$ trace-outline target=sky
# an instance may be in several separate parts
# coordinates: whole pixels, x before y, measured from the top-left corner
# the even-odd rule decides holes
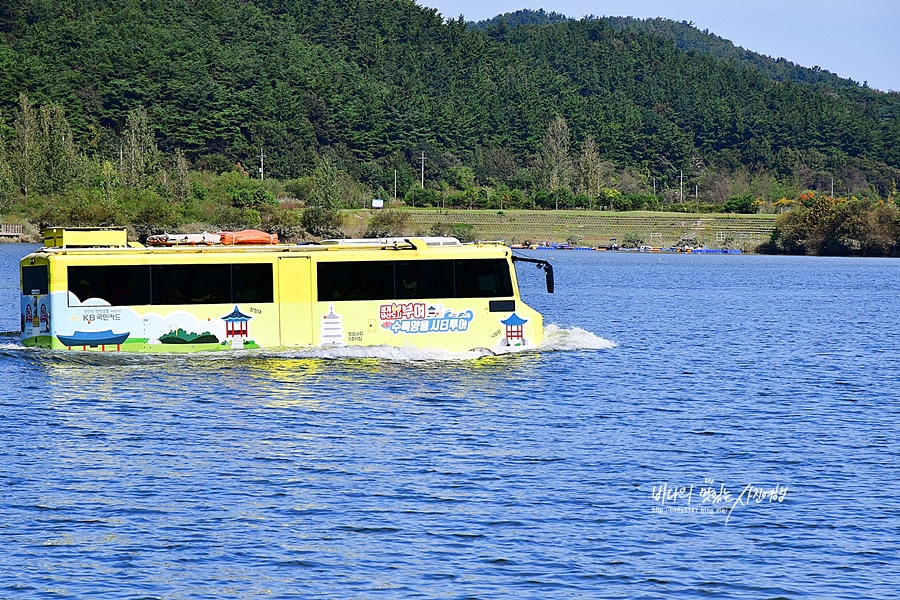
[[[806,68],[815,66],[882,91],[900,91],[900,0],[744,0],[738,3],[731,0],[493,0],[417,0],[418,5],[434,8],[447,20],[463,15],[467,21],[477,21],[522,9],[553,11],[575,18],[586,16],[630,16],[640,18],[658,17],[691,22],[700,30],[705,29],[746,49],[775,58],[783,57]]]

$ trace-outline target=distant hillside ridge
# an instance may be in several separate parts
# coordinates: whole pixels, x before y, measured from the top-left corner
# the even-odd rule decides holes
[[[777,81],[791,81],[796,83],[818,86],[845,93],[849,98],[857,97],[869,88],[851,79],[843,78],[819,66],[807,67],[796,64],[783,57],[775,58],[745,49],[724,38],[711,33],[708,29],[700,30],[691,22],[657,18],[641,19],[633,17],[603,16],[597,17],[592,15],[585,18],[606,22],[618,30],[630,29],[673,40],[680,50],[700,52],[752,68]],[[509,27],[528,25],[551,25],[576,19],[555,12],[547,13],[543,9],[535,10],[524,9],[469,24],[472,28],[482,30],[498,25],[502,20]]]
[[[554,11],[548,13],[543,9],[534,10],[528,9],[522,9],[517,11],[505,13],[496,16],[492,18],[476,22],[469,22],[468,24],[471,28],[479,30],[484,30],[490,27],[495,27],[503,23],[510,27],[514,27],[526,25],[533,25],[537,26],[552,25],[568,21],[574,21],[575,19]]]

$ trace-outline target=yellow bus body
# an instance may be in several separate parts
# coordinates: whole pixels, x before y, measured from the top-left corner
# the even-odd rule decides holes
[[[510,249],[501,243],[460,244],[451,238],[352,240],[310,245],[121,247],[121,240],[110,243],[108,233],[92,248],[85,233],[78,236],[81,247],[47,246],[23,258],[19,266],[22,285],[22,344],[58,350],[149,352],[153,353],[335,346],[382,346],[438,349],[454,353],[484,348],[499,353],[538,347],[543,337],[542,316],[521,301]],[[442,270],[450,264],[435,261],[453,261],[456,275],[474,265],[480,270],[468,278],[492,287],[478,290],[476,296],[416,297],[416,284],[403,281],[414,297],[370,298],[364,282],[341,280],[358,291],[355,298],[342,297],[340,282],[330,292],[324,274],[372,275],[436,264]],[[189,288],[191,278],[218,289],[220,294],[192,299],[156,284],[166,278]],[[115,297],[115,285],[127,288],[122,294],[144,299],[135,305]],[[382,279],[369,279],[375,287],[391,290]],[[502,281],[508,268],[508,284],[491,284],[491,277]],[[47,239],[64,238],[62,231]],[[228,290],[220,280],[229,278]]]

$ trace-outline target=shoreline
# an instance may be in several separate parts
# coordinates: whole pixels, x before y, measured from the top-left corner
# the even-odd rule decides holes
[[[653,248],[671,248],[690,240],[690,246],[711,249],[737,249],[752,253],[756,247],[768,241],[774,228],[776,215],[739,215],[716,213],[672,213],[640,212],[510,210],[476,210],[403,207],[392,210],[406,217],[405,235],[432,235],[434,227],[462,226],[469,229],[477,240],[503,240],[510,245],[566,245],[592,248],[631,245]],[[375,209],[344,210],[344,234],[349,237],[362,237],[370,219],[382,211]],[[44,237],[34,224],[18,225],[20,233],[16,236],[0,232],[0,243],[40,243]],[[169,233],[189,233],[183,230]]]

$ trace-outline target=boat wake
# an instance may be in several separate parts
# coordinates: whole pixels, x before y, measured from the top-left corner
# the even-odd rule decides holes
[[[483,348],[462,352],[452,352],[436,349],[423,349],[408,347],[402,348],[386,346],[346,346],[324,347],[306,349],[256,352],[254,356],[270,356],[280,358],[294,357],[299,358],[346,359],[373,358],[390,361],[439,361],[470,360],[490,356],[513,354],[527,354],[551,351],[572,351],[608,349],[616,347],[615,343],[578,327],[563,328],[551,323],[544,330],[544,340],[537,348],[516,352],[497,352]]]
[[[479,349],[462,352],[452,352],[436,349],[422,349],[410,347],[401,348],[389,346],[334,346],[287,350],[264,350],[253,354],[257,357],[339,360],[366,359],[377,359],[387,361],[405,362],[410,361],[438,361],[471,360],[496,354],[485,349]]]
[[[436,349],[402,348],[387,346],[336,346],[294,349],[266,349],[250,351],[229,351],[199,352],[187,354],[138,354],[125,352],[65,351],[51,351],[34,348],[27,348],[12,339],[0,339],[0,355],[11,356],[23,353],[31,358],[44,357],[54,361],[95,364],[140,364],[164,362],[191,361],[201,357],[205,361],[225,360],[294,359],[348,360],[359,359],[376,359],[394,362],[425,361],[463,361],[507,354],[532,354],[546,352],[558,352],[611,349],[616,347],[615,343],[578,327],[564,328],[551,323],[544,330],[544,340],[537,348],[516,352],[497,352],[487,349],[478,349],[462,352],[452,352]]]
[[[578,327],[563,328],[555,324],[549,324],[544,329],[544,339],[538,350],[543,351],[569,351],[610,349],[618,346],[615,342],[602,338],[588,331]]]

